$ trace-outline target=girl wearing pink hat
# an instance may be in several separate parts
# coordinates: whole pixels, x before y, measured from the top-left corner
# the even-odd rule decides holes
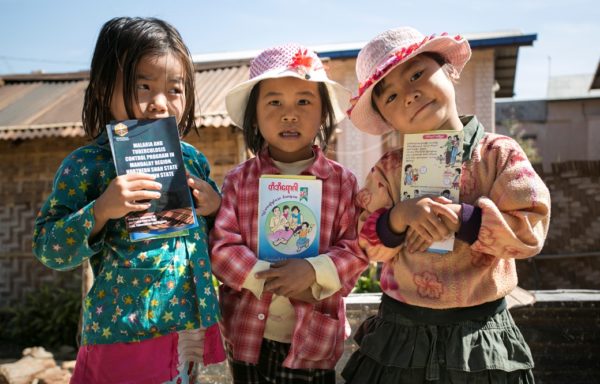
[[[219,297],[223,316],[221,323],[234,383],[335,383],[335,365],[342,353],[346,322],[343,298],[351,291],[358,277],[368,263],[357,242],[356,231],[358,212],[355,198],[358,191],[357,182],[352,172],[326,157],[321,148],[325,148],[336,124],[344,118],[350,92],[327,77],[321,61],[314,52],[298,45],[284,45],[265,50],[252,61],[250,69],[250,79],[233,88],[226,97],[227,110],[234,123],[243,129],[246,145],[256,156],[240,165],[226,175],[222,191],[223,199],[210,239],[212,248],[211,259],[214,274],[222,281]],[[262,174],[313,175],[322,181],[322,196],[319,247],[319,255],[305,259],[291,259],[273,264],[257,259],[258,186]]]
[[[384,32],[373,39],[359,53],[356,66],[360,87],[349,113],[352,121],[360,130],[379,135],[394,129],[403,134],[440,130],[464,130],[463,164],[460,173],[460,205],[441,197],[421,196],[401,201],[400,190],[403,169],[401,149],[389,152],[373,167],[359,196],[361,211],[359,222],[359,243],[371,261],[384,262],[381,276],[382,300],[378,315],[366,320],[354,336],[361,348],[351,356],[342,374],[348,383],[533,383],[533,362],[530,351],[507,309],[505,298],[517,285],[515,260],[533,256],[541,250],[547,233],[550,211],[549,192],[516,142],[508,137],[486,132],[475,116],[458,116],[453,81],[457,78],[472,54],[468,42],[460,36],[424,36],[412,28],[403,27]],[[442,255],[425,252],[432,242],[443,239],[454,231],[456,239],[453,251]]]

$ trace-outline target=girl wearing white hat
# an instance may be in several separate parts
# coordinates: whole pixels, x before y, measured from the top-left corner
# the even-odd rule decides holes
[[[403,168],[401,149],[389,152],[373,167],[359,196],[361,211],[359,222],[359,243],[371,261],[384,262],[381,277],[382,301],[378,315],[365,321],[355,335],[361,348],[351,356],[342,374],[348,383],[533,383],[533,361],[529,348],[507,310],[505,298],[517,285],[515,260],[533,256],[541,250],[548,230],[550,207],[549,192],[516,142],[508,137],[487,133],[474,116],[460,117],[457,110],[453,83],[471,56],[469,42],[460,36],[424,36],[412,28],[404,27],[384,32],[373,39],[359,53],[356,66],[360,89],[349,112],[351,120],[359,129],[374,135],[396,130],[403,134],[442,130],[464,130],[463,164],[460,174],[460,205],[444,198],[421,195],[401,202],[400,189]],[[457,235],[453,251],[442,255],[425,251],[433,241],[441,240],[453,231]]]
[[[346,321],[343,299],[350,292],[367,262],[356,240],[357,208],[356,202],[357,182],[352,172],[326,157],[321,148],[326,146],[336,124],[344,117],[350,93],[327,77],[321,61],[315,53],[299,45],[286,45],[267,49],[254,59],[250,68],[250,79],[233,88],[226,97],[227,110],[234,123],[243,129],[247,146],[257,156],[240,165],[226,175],[222,191],[223,199],[211,236],[213,273],[223,282],[219,296],[223,315],[221,326],[225,339],[234,383],[335,383],[335,365],[342,353]],[[322,181],[321,221],[319,227],[319,255],[304,259],[291,259],[273,264],[257,259],[258,183],[262,174],[312,175]]]

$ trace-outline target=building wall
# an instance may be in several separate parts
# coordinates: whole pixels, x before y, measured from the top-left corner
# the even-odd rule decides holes
[[[198,135],[192,132],[186,136],[185,141],[199,149],[208,158],[211,169],[210,177],[221,187],[226,173],[247,158],[242,131],[234,127],[203,127],[198,130]]]
[[[528,135],[535,137],[534,143],[542,159],[543,168],[549,171],[552,163],[569,161],[590,160],[600,160],[600,98],[595,99],[561,100],[546,100],[546,114],[544,118],[533,121],[528,121],[527,116],[521,117],[517,116],[514,120],[518,128]],[[498,132],[504,134],[508,133],[507,121],[498,121]],[[527,108],[527,104],[518,103],[517,108]]]
[[[51,282],[61,282],[61,285],[75,289],[80,289],[80,271],[58,272],[45,267],[33,257],[31,250],[32,233],[35,217],[43,202],[51,191],[54,175],[62,160],[75,148],[84,144],[84,140],[80,138],[54,138],[42,140],[30,140],[19,142],[0,141],[0,204],[0,308],[18,302],[29,292],[33,292],[43,284]]]
[[[600,289],[600,161],[573,161],[553,165],[552,172],[544,173],[544,180],[551,193],[551,219],[548,235],[541,255],[530,259],[517,261],[519,284],[525,289]]]
[[[474,50],[471,59],[466,65],[462,72],[459,80],[455,87],[457,104],[459,114],[464,115],[476,115],[479,121],[483,124],[487,131],[493,132],[495,128],[494,109],[494,49],[485,49],[483,50]]]
[[[359,185],[363,183],[371,167],[382,156],[382,142],[381,137],[367,134],[359,130],[351,123],[349,119],[345,119],[338,126],[338,132],[336,135],[335,147],[331,151],[334,158],[339,162],[353,171],[358,179]],[[358,87],[355,71],[356,59],[346,59],[342,60],[334,60],[326,62],[329,76],[352,92],[352,96],[356,94]]]

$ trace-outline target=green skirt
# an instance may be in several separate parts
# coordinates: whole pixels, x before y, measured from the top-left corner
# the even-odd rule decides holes
[[[444,383],[534,383],[532,369],[534,365],[530,350],[507,309],[504,300],[464,309],[436,310],[411,306],[397,301],[384,294],[378,315],[368,318],[356,332],[355,341],[361,346],[350,358],[341,374],[347,383],[423,383],[427,382]]]

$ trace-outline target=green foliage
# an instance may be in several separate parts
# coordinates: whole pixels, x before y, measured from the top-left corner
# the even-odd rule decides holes
[[[380,283],[378,279],[377,272],[377,264],[370,263],[368,269],[363,272],[359,278],[352,292],[355,293],[364,293],[381,292]]]
[[[54,348],[64,345],[76,347],[76,339],[81,307],[81,293],[77,290],[69,290],[53,285],[43,285],[39,290],[29,293],[21,304],[11,308],[3,309],[5,321],[0,339],[4,339],[9,344],[25,347],[30,346],[43,346],[47,348]]]

